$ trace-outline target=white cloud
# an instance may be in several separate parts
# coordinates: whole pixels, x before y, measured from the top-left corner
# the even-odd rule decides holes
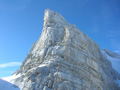
[[[0,68],[6,68],[11,67],[20,66],[21,64],[21,62],[7,62],[9,63],[0,64]]]

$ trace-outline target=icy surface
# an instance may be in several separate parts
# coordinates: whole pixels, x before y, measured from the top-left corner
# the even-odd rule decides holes
[[[10,83],[1,79],[0,80],[0,90],[20,90],[18,87],[13,84]]]

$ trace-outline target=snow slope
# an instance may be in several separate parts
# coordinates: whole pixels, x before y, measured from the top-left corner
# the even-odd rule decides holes
[[[7,77],[2,77],[1,79],[6,81],[12,83],[15,81],[13,80],[21,76],[20,74],[17,75],[15,74],[12,75]]]
[[[20,90],[18,87],[13,84],[10,83],[1,79],[0,80],[0,90]]]
[[[103,50],[102,52],[103,54],[107,59],[108,60],[111,62],[113,68],[120,74],[120,55],[109,50]]]
[[[118,72],[120,75],[120,54],[112,52],[113,51],[107,50],[102,50],[102,53],[107,59],[108,60],[111,62],[112,66],[112,68]],[[119,79],[115,81],[119,86],[120,88],[120,79]]]

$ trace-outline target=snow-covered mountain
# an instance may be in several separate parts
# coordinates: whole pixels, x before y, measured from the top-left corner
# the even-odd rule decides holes
[[[112,66],[112,68],[118,72],[120,74],[120,54],[116,53],[106,49],[102,50],[103,57],[104,55],[106,59],[111,62]],[[120,86],[120,75],[119,77],[115,82]]]
[[[118,72],[120,73],[120,55],[117,53],[113,52],[109,50],[103,49],[105,50],[102,50],[103,55],[108,59],[106,60],[108,60],[112,63],[112,67]]]
[[[43,30],[41,36],[38,40],[34,45],[30,52],[23,63],[18,71],[12,76],[6,78],[11,82],[17,85],[22,90],[120,90],[119,82],[120,78],[119,69],[119,62],[117,62],[119,59],[119,55],[106,50],[101,51],[97,44],[91,39],[77,28],[73,25],[69,24],[61,15],[53,11],[47,9],[45,12],[44,19]]]
[[[0,79],[0,90],[20,90],[16,85],[12,84],[11,83],[4,80]]]

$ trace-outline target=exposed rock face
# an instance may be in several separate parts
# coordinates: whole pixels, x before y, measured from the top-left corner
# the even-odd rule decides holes
[[[14,80],[14,83],[19,86],[22,90],[120,90],[119,86],[113,81],[117,79],[118,79],[119,75],[113,70],[110,62],[105,59],[102,55],[97,45],[89,38],[83,33],[78,30],[75,26],[68,23],[66,21],[62,16],[57,13],[50,10],[46,10],[45,12],[43,30],[42,34],[40,38],[35,44],[26,59],[22,65],[20,69],[16,74],[21,74],[21,77],[18,78]]]

